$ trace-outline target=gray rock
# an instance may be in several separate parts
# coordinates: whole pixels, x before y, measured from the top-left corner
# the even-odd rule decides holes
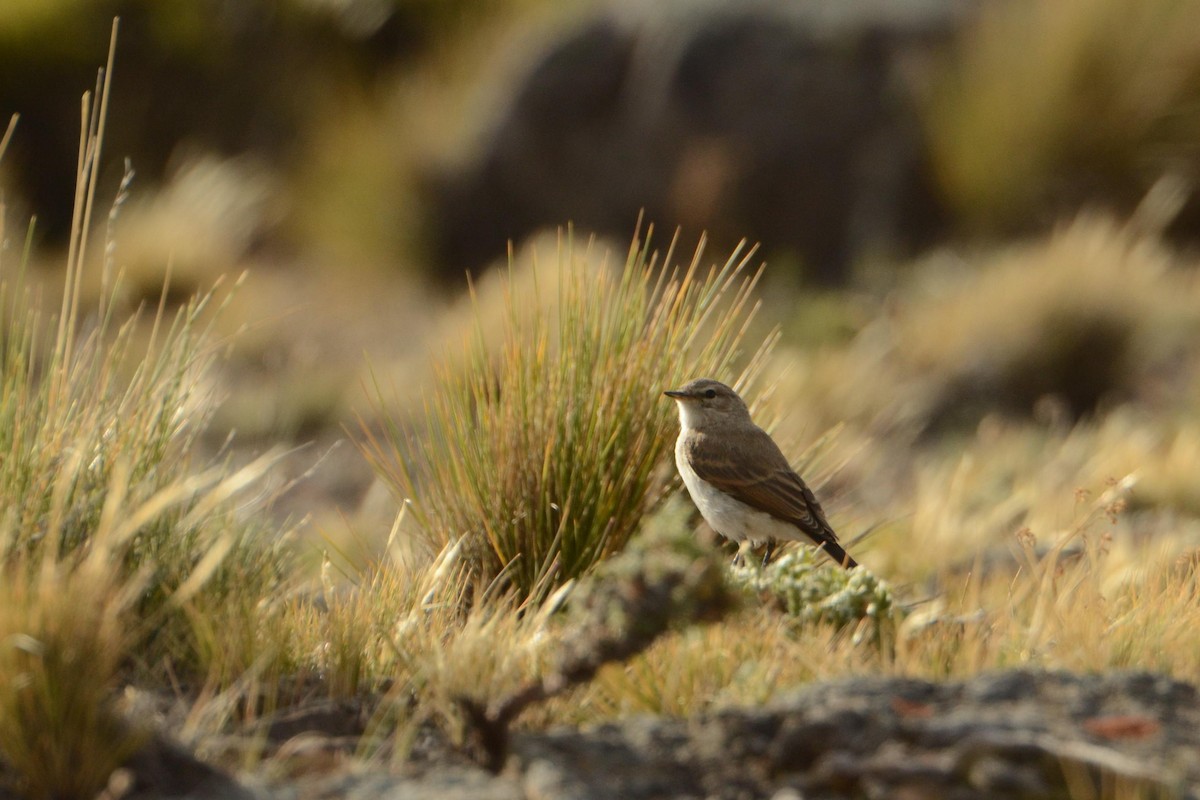
[[[719,711],[689,720],[641,720],[584,731],[558,731],[520,736],[516,745],[519,760],[528,770],[552,771],[556,777],[538,797],[647,797],[764,797],[787,790],[808,798],[877,797],[930,797],[1022,798],[1063,796],[1067,774],[1097,786],[1114,780],[1175,796],[1194,796],[1200,788],[1200,706],[1192,687],[1161,677],[1143,674],[1084,676],[1020,671],[979,677],[971,681],[939,684],[901,679],[864,679],[812,686],[764,709]],[[570,787],[556,795],[550,786]]]
[[[482,798],[486,800],[725,799],[834,800],[863,797],[890,800],[993,800],[1067,797],[1118,785],[1138,796],[1200,798],[1200,700],[1193,686],[1148,673],[1124,673],[1082,676],[1024,670],[979,676],[967,681],[938,683],[898,678],[866,678],[811,685],[763,708],[719,710],[686,719],[640,718],[588,728],[514,733],[510,758],[499,776],[466,764],[451,750],[436,758],[428,755],[406,776],[362,771],[303,784],[280,784],[273,788],[278,800],[321,800],[337,798]]]
[[[478,769],[458,767],[451,769],[437,769],[424,773],[420,778],[398,777],[382,769],[377,772],[358,771],[330,778],[278,787],[273,800],[526,800],[527,796],[515,780],[497,777]]]

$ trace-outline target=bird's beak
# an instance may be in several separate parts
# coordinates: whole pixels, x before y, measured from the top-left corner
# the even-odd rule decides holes
[[[689,393],[679,390],[668,390],[663,392],[663,394],[674,399],[686,399],[690,397]]]

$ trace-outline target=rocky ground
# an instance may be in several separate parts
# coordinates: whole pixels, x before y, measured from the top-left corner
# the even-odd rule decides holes
[[[507,762],[497,775],[473,764],[465,754],[432,736],[399,771],[344,766],[352,762],[328,755],[348,747],[364,715],[350,704],[280,719],[270,732],[279,752],[292,751],[294,766],[303,763],[306,751],[315,770],[291,769],[289,779],[250,774],[234,778],[205,767],[161,742],[131,762],[126,795],[141,798],[177,797],[398,800],[565,800],[569,798],[715,798],[961,800],[992,798],[1200,797],[1200,696],[1192,685],[1148,673],[1118,673],[1085,676],[1028,671],[987,674],[964,682],[933,683],[906,679],[869,678],[814,684],[762,708],[715,711],[687,719],[640,718],[588,728],[516,733]]]

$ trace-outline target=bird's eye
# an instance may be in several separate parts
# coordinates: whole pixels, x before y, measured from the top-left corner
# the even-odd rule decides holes
[[[715,390],[711,389],[705,391],[704,396],[709,399],[715,398],[716,394]]]

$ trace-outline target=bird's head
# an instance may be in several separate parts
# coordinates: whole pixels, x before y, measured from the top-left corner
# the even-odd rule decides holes
[[[684,429],[698,429],[716,422],[734,423],[751,421],[749,411],[745,403],[733,389],[717,380],[701,378],[689,382],[679,389],[664,391],[665,395],[675,400],[679,410],[681,424]]]

